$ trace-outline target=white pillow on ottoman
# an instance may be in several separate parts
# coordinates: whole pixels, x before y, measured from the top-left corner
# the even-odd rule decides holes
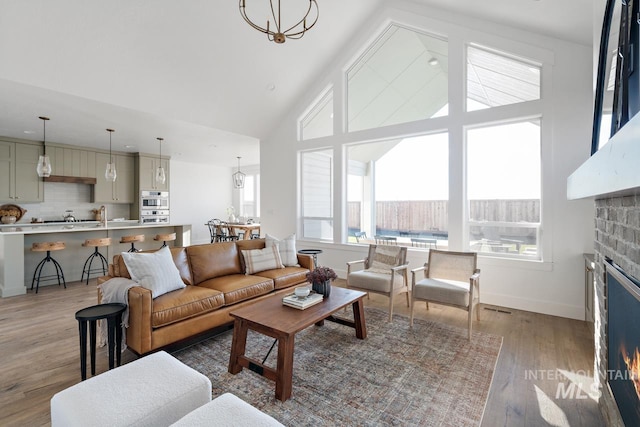
[[[153,253],[134,253],[124,252],[121,254],[127,268],[132,279],[141,286],[152,291],[152,299],[171,291],[184,288],[186,286],[182,280],[175,264],[169,248],[165,246]]]
[[[265,247],[278,246],[278,248],[283,265],[289,267],[299,267],[296,248],[296,237],[295,233],[289,236],[288,236],[281,240],[278,239],[273,236],[266,234],[265,239]]]

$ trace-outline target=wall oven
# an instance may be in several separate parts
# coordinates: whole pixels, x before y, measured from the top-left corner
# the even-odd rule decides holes
[[[141,192],[141,209],[158,209],[169,210],[169,191],[145,191],[147,190]]]
[[[140,214],[140,221],[144,224],[170,224],[169,196],[169,191],[149,191],[145,190],[141,191]]]
[[[164,223],[169,224],[170,220],[169,210],[142,209],[141,214],[141,221],[143,224]]]

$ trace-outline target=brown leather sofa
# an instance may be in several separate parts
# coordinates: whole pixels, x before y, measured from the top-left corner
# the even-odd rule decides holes
[[[306,283],[306,273],[313,268],[312,256],[298,254],[299,267],[288,267],[246,275],[241,250],[260,249],[265,247],[265,239],[236,241],[171,248],[172,256],[186,287],[164,294],[152,300],[151,290],[138,286],[129,289],[129,326],[127,330],[127,347],[138,354],[144,354],[233,322],[229,312],[241,306],[250,304],[275,294],[284,294],[290,292],[294,286]],[[115,255],[107,276],[99,279],[100,284],[113,277],[131,278],[121,255]]]

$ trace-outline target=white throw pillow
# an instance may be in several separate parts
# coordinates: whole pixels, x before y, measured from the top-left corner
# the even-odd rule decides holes
[[[277,246],[273,246],[271,247],[265,247],[264,249],[244,250],[241,251],[245,261],[246,270],[245,274],[250,275],[261,271],[284,268],[281,261]]]
[[[164,247],[157,251],[152,253],[135,253],[123,252],[122,256],[132,279],[138,283],[143,287],[152,291],[152,299],[174,290],[186,287],[173,260],[171,253],[168,247]]]
[[[281,259],[284,266],[295,267],[299,267],[296,248],[296,237],[295,233],[280,240],[273,236],[266,234],[265,239],[265,247],[278,246]]]

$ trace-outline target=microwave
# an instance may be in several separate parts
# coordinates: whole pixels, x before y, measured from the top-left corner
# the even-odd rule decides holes
[[[141,209],[161,209],[165,210],[169,209],[169,193],[166,191],[145,191],[147,190],[141,192]]]

